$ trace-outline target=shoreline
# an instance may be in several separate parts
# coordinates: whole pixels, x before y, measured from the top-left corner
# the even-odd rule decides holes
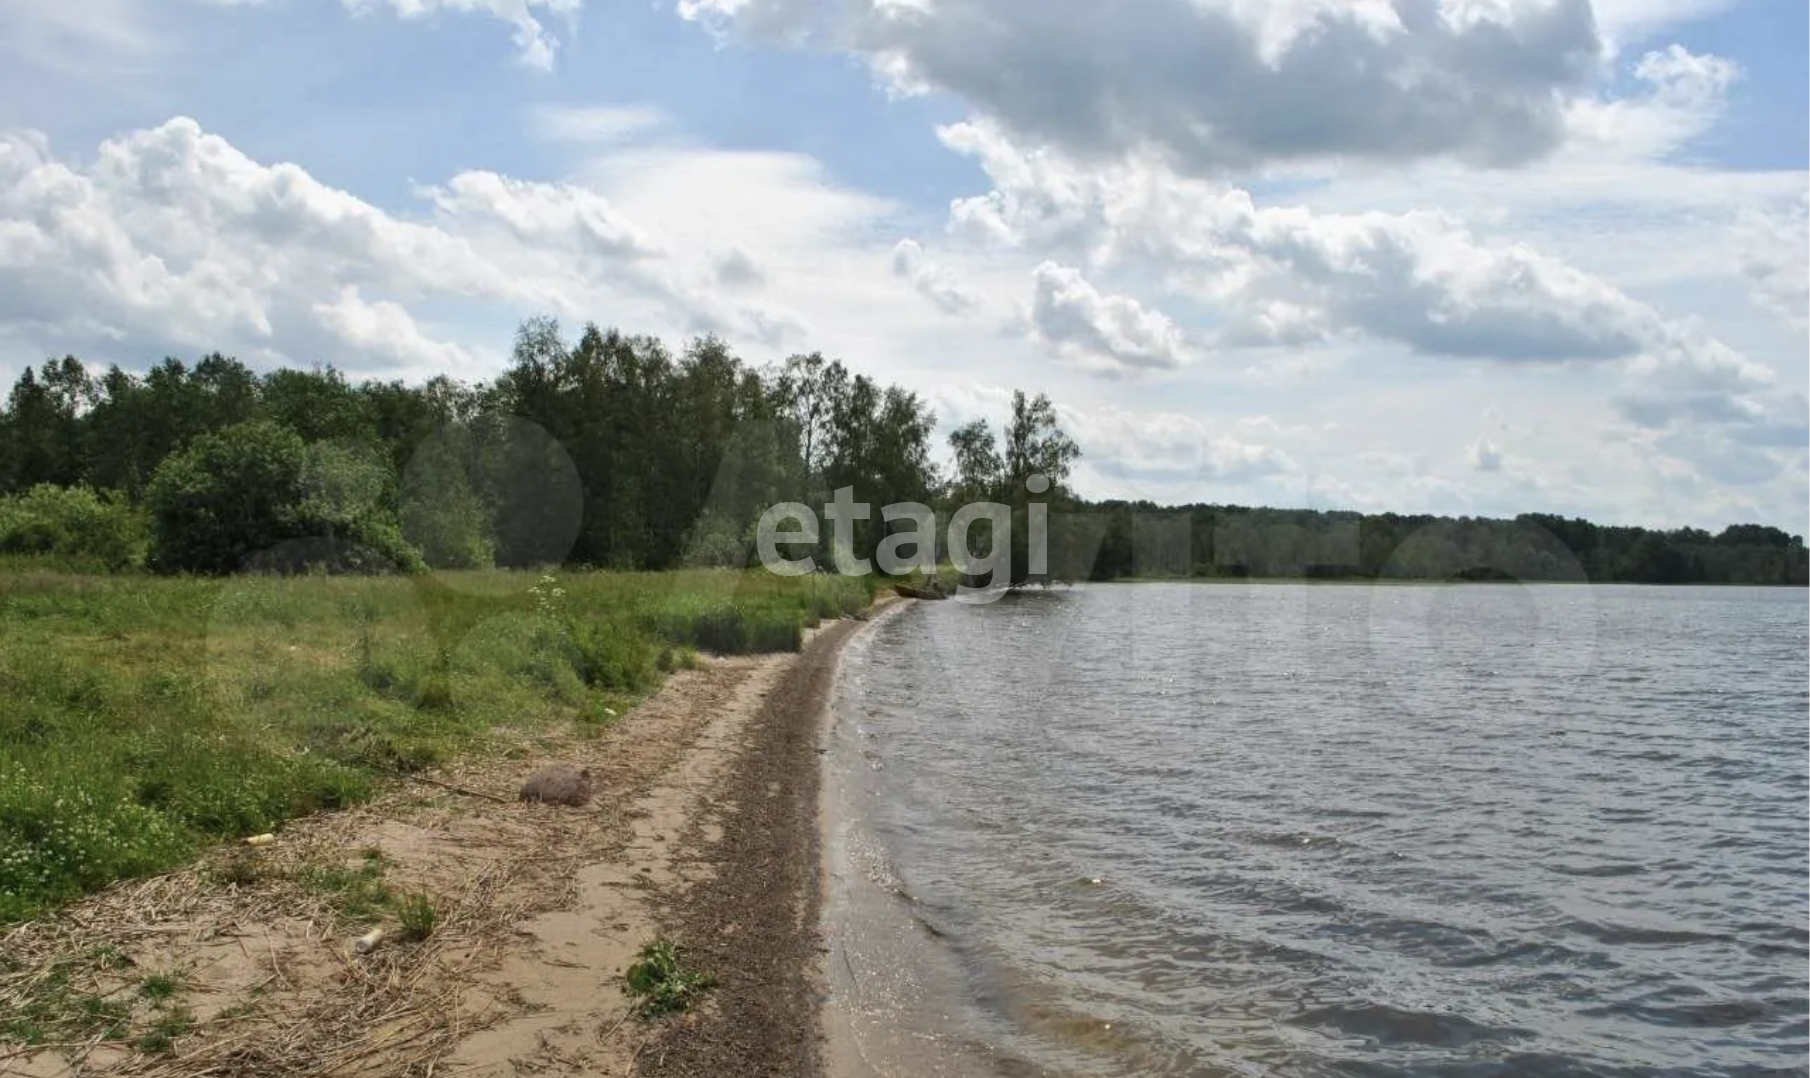
[[[686,1078],[758,1078],[827,1078],[823,1017],[822,926],[824,864],[821,828],[822,752],[845,644],[904,605],[896,596],[881,594],[860,618],[831,623],[814,633],[764,698],[750,733],[751,744],[733,762],[721,800],[731,807],[713,823],[698,821],[685,838],[706,869],[698,881],[672,900],[673,921],[699,963],[719,978],[709,1006],[696,1020],[669,1024],[646,1052],[640,1075]]]
[[[820,931],[819,753],[844,643],[899,601],[883,594],[862,614],[809,629],[800,652],[706,659],[696,671],[681,671],[599,736],[526,739],[499,759],[469,759],[398,782],[365,805],[290,822],[266,846],[219,848],[178,872],[114,885],[55,914],[5,930],[0,947],[48,971],[84,955],[112,954],[120,960],[66,971],[72,994],[172,1019],[170,1043],[157,1053],[101,1034],[31,1048],[0,1046],[0,1075],[30,1076],[307,1072],[379,1076],[408,1072],[472,1078],[504,1078],[528,1069],[599,1075],[822,1075]],[[717,985],[693,1012],[646,1024],[630,1017],[622,977],[639,948],[658,934],[677,939],[691,964],[716,976]],[[430,935],[416,943],[392,937],[365,954],[351,946],[368,923],[348,919],[350,889],[371,886],[429,897],[439,917]],[[591,768],[597,793],[579,809],[520,803],[514,795],[526,774],[555,759]],[[153,976],[178,986],[166,1001],[138,991]]]

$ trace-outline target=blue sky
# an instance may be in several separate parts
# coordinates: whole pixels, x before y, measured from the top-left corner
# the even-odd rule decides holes
[[[0,377],[53,352],[131,366],[221,348],[261,365],[329,361],[358,374],[487,377],[499,370],[516,322],[539,311],[680,339],[709,329],[755,362],[818,349],[928,397],[945,426],[1001,412],[1012,387],[1049,391],[1086,453],[1078,484],[1093,495],[1483,514],[1554,511],[1632,523],[1715,527],[1751,519],[1806,531],[1806,171],[1810,166],[1810,8],[1787,0],[1143,0],[1118,6],[1034,0],[725,0],[603,4],[593,0],[97,0],[81,9],[0,0],[0,267]]]

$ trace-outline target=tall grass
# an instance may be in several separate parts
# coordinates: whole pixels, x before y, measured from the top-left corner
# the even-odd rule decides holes
[[[490,571],[407,578],[247,577],[220,581],[72,575],[15,566],[0,578],[0,923],[28,918],[118,879],[160,871],[181,863],[206,844],[271,829],[285,819],[366,799],[383,779],[482,748],[493,739],[616,714],[698,650],[725,653],[796,650],[809,625],[863,608],[870,599],[870,582],[839,577],[787,579],[756,571],[705,570],[658,574],[558,573],[556,600],[530,594],[540,574]]]

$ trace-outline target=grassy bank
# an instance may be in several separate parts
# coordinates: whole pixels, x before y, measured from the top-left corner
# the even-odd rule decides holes
[[[465,752],[505,751],[557,723],[598,731],[700,650],[727,653],[797,650],[807,626],[866,606],[869,582],[840,576],[783,579],[757,570],[632,574],[450,573],[418,578],[238,577],[226,581],[70,575],[14,566],[0,574],[0,922],[24,920],[122,878],[154,873],[184,862],[209,844],[271,829],[289,817],[358,802],[385,780]]]

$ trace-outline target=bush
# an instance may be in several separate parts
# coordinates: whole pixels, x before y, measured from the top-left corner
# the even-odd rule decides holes
[[[333,571],[364,572],[424,568],[419,554],[404,540],[394,516],[386,509],[390,483],[382,463],[354,449],[330,444],[307,446],[292,429],[261,419],[198,438],[160,463],[145,494],[153,526],[150,564],[162,571],[217,575],[247,569],[288,573],[318,567]]]
[[[577,670],[584,683],[594,688],[630,692],[651,688],[657,679],[658,647],[654,642],[623,624],[598,619],[575,622],[572,627],[573,639],[578,655]]]
[[[25,492],[0,499],[0,554],[49,556],[74,568],[93,568],[114,572],[138,566],[144,560],[148,538],[146,520],[128,504],[112,495],[101,495],[86,487],[65,488],[43,483]]]

